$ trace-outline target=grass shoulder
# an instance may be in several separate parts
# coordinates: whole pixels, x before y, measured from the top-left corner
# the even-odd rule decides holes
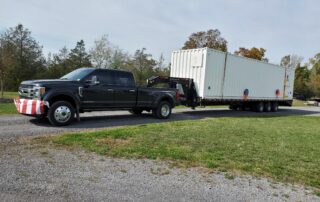
[[[0,115],[4,115],[17,114],[17,111],[15,105],[12,103],[0,103]]]
[[[13,99],[19,97],[18,92],[12,92],[4,91],[3,98],[9,99]],[[1,94],[0,96],[1,98]]]
[[[214,118],[192,121],[183,121],[123,127],[86,133],[74,133],[51,137],[52,144],[71,148],[80,148],[100,154],[118,157],[160,159],[181,162],[188,166],[202,166],[219,170],[240,172],[260,176],[271,177],[280,181],[306,184],[320,189],[320,132],[319,117],[285,116],[281,117],[247,117],[235,118]]]

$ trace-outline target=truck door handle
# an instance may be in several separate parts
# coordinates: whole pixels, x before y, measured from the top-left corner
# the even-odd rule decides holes
[[[108,92],[113,92],[115,90],[113,89],[107,89]]]
[[[129,92],[135,92],[135,90],[129,90]]]

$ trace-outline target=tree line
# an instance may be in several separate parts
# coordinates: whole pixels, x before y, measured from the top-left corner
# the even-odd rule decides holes
[[[67,73],[80,67],[91,67],[117,69],[132,71],[138,84],[145,84],[146,80],[153,75],[169,75],[169,67],[164,62],[164,57],[161,55],[159,59],[155,59],[149,54],[145,48],[138,49],[132,55],[112,44],[105,35],[93,42],[94,46],[87,50],[84,40],[80,40],[76,43],[75,47],[70,50],[63,46],[58,53],[49,53],[47,57],[43,56],[42,46],[32,36],[30,31],[21,24],[15,27],[9,28],[0,35],[0,81],[1,93],[5,90],[10,91],[17,91],[19,85],[23,80],[42,79],[46,78],[48,79],[59,78]]]
[[[106,34],[94,41],[94,46],[87,50],[84,41],[80,40],[76,43],[75,47],[70,50],[63,46],[58,53],[50,53],[45,57],[42,51],[42,46],[31,36],[31,32],[20,23],[15,27],[9,28],[0,34],[0,83],[1,93],[5,90],[12,91],[16,91],[21,81],[26,80],[48,78],[58,78],[71,71],[80,67],[91,67],[128,70],[133,73],[138,84],[143,85],[150,76],[159,75],[169,75],[170,71],[170,64],[165,64],[163,54],[156,60],[145,48],[137,49],[132,55],[111,43]],[[313,97],[320,97],[320,53],[318,53],[305,64],[302,64],[302,57],[295,55],[286,55],[281,59],[280,64],[286,68],[296,68],[294,91],[296,95],[301,98],[306,99]],[[211,30],[196,32],[191,34],[183,45],[182,49],[204,48],[205,47],[216,49],[224,52],[228,52],[228,43],[226,39],[221,36],[221,32],[217,29],[209,29]],[[246,57],[268,62],[268,58],[265,57],[266,49],[254,47],[250,48],[240,47],[234,54]]]

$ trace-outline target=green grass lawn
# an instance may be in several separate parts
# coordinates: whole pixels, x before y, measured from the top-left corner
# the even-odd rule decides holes
[[[118,157],[161,159],[175,162],[179,165],[190,166],[203,166],[221,171],[238,172],[260,176],[271,177],[280,181],[304,184],[320,188],[320,117],[285,116],[277,117],[264,117],[220,118],[210,118],[201,120],[181,121],[115,128],[94,132],[76,133],[57,136],[46,139],[37,139],[37,141],[52,141],[54,145],[71,148],[80,148],[103,155]]]
[[[14,104],[15,103],[0,103],[0,115],[16,114],[18,113]]]
[[[17,114],[17,111],[15,107],[14,103],[0,103],[0,115],[6,115],[13,114]],[[11,99],[18,97],[18,92],[9,92],[5,91],[4,94],[4,98]],[[0,93],[0,97],[1,99],[1,95]]]
[[[294,99],[293,100],[292,106],[298,106],[296,107],[301,106],[309,106],[304,104],[306,101]]]
[[[4,96],[2,97],[6,98],[11,99],[15,98],[19,96],[18,93],[19,92],[9,92],[5,91],[4,94]],[[0,96],[1,98],[1,93]]]

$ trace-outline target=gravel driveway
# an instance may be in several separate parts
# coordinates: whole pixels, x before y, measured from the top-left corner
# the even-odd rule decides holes
[[[83,115],[82,121],[66,127],[52,127],[47,122],[37,123],[32,118],[18,115],[12,116],[0,116],[0,201],[77,201],[81,200],[90,201],[320,201],[320,197],[314,196],[314,189],[304,187],[272,182],[272,180],[247,176],[234,177],[224,173],[213,173],[203,168],[175,168],[168,163],[157,161],[132,159],[116,159],[76,150],[71,151],[34,143],[29,136],[35,136],[47,134],[54,134],[68,131],[91,130],[98,128],[159,122],[148,113],[141,116],[134,116],[124,112],[110,112],[88,113]],[[188,109],[177,109],[170,120],[165,121],[200,119],[211,117],[254,116],[258,114],[251,112],[237,112],[224,109],[199,109],[195,111]],[[319,116],[320,112],[319,108],[282,108],[276,115],[294,115]]]
[[[19,140],[18,143],[1,145],[0,150],[0,197],[1,201],[117,201],[320,201],[319,197],[315,196],[312,191],[299,186],[285,185],[281,183],[276,183],[264,178],[259,179],[250,176],[236,177],[228,177],[223,173],[212,173],[203,168],[191,168],[187,169],[170,167],[170,164],[158,161],[144,160],[113,159],[81,151],[70,151],[45,147],[41,145],[30,144],[26,141]]]

